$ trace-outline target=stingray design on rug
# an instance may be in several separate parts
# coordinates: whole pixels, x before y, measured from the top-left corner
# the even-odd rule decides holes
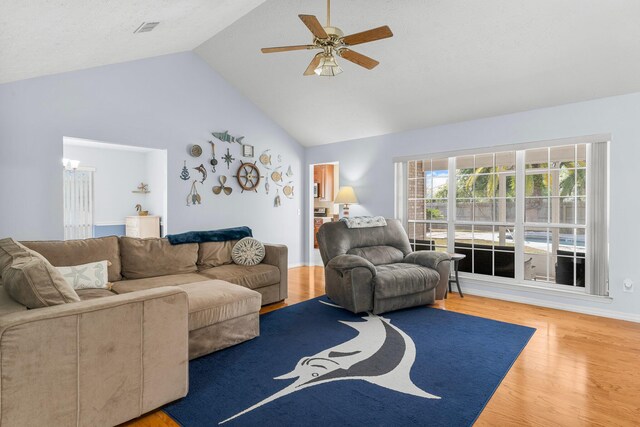
[[[277,380],[296,379],[293,383],[252,406],[219,423],[223,424],[277,399],[309,387],[335,381],[354,380],[363,380],[387,389],[419,397],[431,399],[441,398],[426,392],[418,387],[411,381],[410,372],[416,357],[416,348],[412,339],[400,329],[391,324],[390,320],[368,312],[364,322],[356,322],[338,321],[356,330],[358,334],[355,338],[311,356],[302,358],[292,372],[273,378]],[[322,301],[318,302],[341,309],[342,307]]]

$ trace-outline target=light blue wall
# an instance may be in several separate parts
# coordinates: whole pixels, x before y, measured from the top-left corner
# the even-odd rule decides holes
[[[108,236],[124,236],[126,228],[125,223],[120,225],[98,225],[94,226],[94,237],[98,238]]]
[[[293,167],[295,194],[301,194],[304,150],[300,145],[222,78],[193,52],[187,52],[0,85],[0,236],[12,236],[18,239],[59,239],[63,237],[62,181],[61,162],[64,136],[168,150],[168,233],[244,225],[251,226],[256,237],[268,242],[284,243],[289,247],[291,264],[300,262],[302,251],[302,196],[291,200],[283,199],[281,208],[273,208],[274,194],[242,193],[236,185],[232,196],[215,196],[211,191],[218,178],[212,176],[198,189],[204,201],[201,206],[185,206],[191,183],[178,179],[184,159],[194,168],[196,161],[187,155],[187,145],[202,144],[204,153],[198,163],[208,161],[210,132],[226,130],[245,136],[245,142],[254,145],[257,154],[268,148]],[[230,172],[223,163],[218,167],[232,181],[238,162]],[[218,155],[222,154],[223,143],[219,143]]]
[[[392,158],[398,156],[425,154],[597,134],[611,134],[611,166],[610,273],[610,286],[613,302],[602,304],[587,302],[577,303],[587,307],[632,314],[640,321],[640,267],[637,243],[640,239],[640,228],[638,224],[640,205],[637,188],[640,153],[640,93],[626,95],[441,126],[315,147],[306,151],[307,164],[340,161],[340,185],[353,185],[361,204],[352,206],[352,215],[394,215],[394,172]],[[622,293],[622,280],[630,277],[636,284],[636,293]],[[557,301],[556,297],[539,297]]]

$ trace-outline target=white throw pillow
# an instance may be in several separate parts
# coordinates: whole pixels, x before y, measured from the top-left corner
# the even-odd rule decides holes
[[[259,241],[251,237],[245,237],[237,242],[232,249],[232,258],[235,264],[250,266],[258,265],[265,257],[265,249],[263,244]]]
[[[60,267],[56,267],[56,268],[64,278],[66,282],[70,284],[75,289],[109,289],[110,285],[108,281],[108,261],[104,261],[94,262],[76,266]]]

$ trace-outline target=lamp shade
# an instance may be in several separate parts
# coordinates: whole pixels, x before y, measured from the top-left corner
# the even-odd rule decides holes
[[[343,72],[343,70],[337,63],[335,59],[332,55],[326,54],[322,54],[320,62],[318,66],[314,71],[316,75],[323,76],[335,76]]]
[[[355,193],[353,188],[350,186],[345,186],[340,188],[338,193],[333,203],[340,204],[357,204],[358,200]]]

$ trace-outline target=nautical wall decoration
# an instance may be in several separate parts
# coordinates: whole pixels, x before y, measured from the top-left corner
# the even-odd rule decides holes
[[[184,161],[184,164],[181,172],[180,177],[182,180],[186,181],[190,179],[190,175],[188,170],[186,166],[186,161]]]
[[[292,184],[292,182],[289,182],[283,189],[283,193],[288,199],[292,199],[294,196],[294,187]]]
[[[216,159],[215,152],[215,144],[211,141],[209,141],[212,151],[212,155],[210,160],[210,164],[212,167],[212,172],[215,173],[216,173],[216,167],[218,163],[218,160]]]
[[[278,183],[282,181],[282,176],[281,172],[276,169],[271,173],[271,177],[274,183],[278,184]]]
[[[199,145],[195,144],[191,146],[190,152],[191,156],[195,157],[199,157],[202,153],[202,149]]]
[[[223,157],[223,160],[227,165],[228,170],[230,168],[230,164],[236,159],[230,154],[229,148],[227,148],[227,152],[226,153]]]
[[[198,192],[197,189],[196,185],[198,181],[194,180],[192,183],[191,189],[187,197],[187,206],[194,205],[198,204],[199,206],[201,203],[201,197]]]
[[[146,194],[150,193],[149,186],[149,184],[146,184],[142,182],[137,186],[137,190],[133,190],[132,193],[145,194]]]
[[[242,192],[247,191],[253,191],[257,192],[257,189],[260,183],[262,177],[258,168],[255,161],[254,163],[241,163],[236,175],[233,177],[237,179],[238,183],[242,189]]]
[[[226,195],[230,195],[232,192],[232,188],[227,186],[225,186],[227,179],[226,175],[221,175],[219,178],[220,185],[219,186],[215,186],[212,188],[212,192],[217,195],[219,195],[222,191]]]
[[[270,149],[266,149],[260,156],[259,159],[261,163],[265,166],[267,166],[271,165],[271,155],[267,153],[271,150]]]
[[[207,177],[207,171],[203,164],[201,164],[201,165],[193,169],[195,170],[202,174],[202,178],[200,182],[201,183],[203,184]]]
[[[212,132],[212,135],[216,138],[224,142],[235,143],[233,142],[237,143],[242,144],[242,140],[244,139],[244,136],[238,137],[231,136],[228,131],[223,131],[225,132]]]
[[[223,161],[229,171],[236,160],[240,160],[240,164],[235,174],[218,175],[215,179],[220,182],[210,187],[215,196],[223,193],[228,196],[232,194],[235,186],[229,179],[230,175],[235,179],[242,192],[249,191],[258,193],[264,181],[264,192],[268,197],[272,197],[274,207],[280,207],[283,199],[295,199],[294,180],[294,172],[291,164],[283,163],[288,160],[285,156],[270,148],[256,151],[259,147],[243,143],[244,136],[230,134],[228,130],[220,132],[210,132],[214,139],[206,141],[210,144],[210,156],[197,167],[188,166],[185,160],[179,177],[182,181],[191,181],[190,191],[187,197],[187,206],[201,204],[202,200],[197,187],[204,184],[210,173],[217,174],[217,168]],[[196,158],[203,155],[203,145],[194,144],[187,147],[189,155]],[[217,141],[225,142],[226,150],[216,152]],[[272,189],[276,189],[276,194],[271,193]],[[255,157],[256,161],[246,161]]]
[[[245,157],[253,157],[254,155],[254,147],[250,145],[246,144],[245,143],[242,147],[242,155]]]

